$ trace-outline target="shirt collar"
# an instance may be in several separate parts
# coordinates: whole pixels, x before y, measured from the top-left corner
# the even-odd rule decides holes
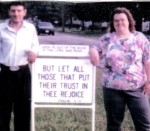
[[[6,20],[6,21],[3,27],[6,29],[6,28],[9,29],[10,29],[9,25],[10,19]],[[21,28],[26,28],[27,26],[26,22],[24,20]]]

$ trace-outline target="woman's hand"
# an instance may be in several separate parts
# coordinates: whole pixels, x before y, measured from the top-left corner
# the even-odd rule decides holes
[[[147,82],[145,84],[143,91],[144,94],[150,94],[150,78],[149,80],[150,76],[150,61],[146,62],[145,61],[144,65],[147,78]]]
[[[100,60],[99,52],[94,48],[90,48],[89,52],[90,58],[91,63],[96,66],[97,65],[99,64]]]
[[[146,82],[144,87],[143,90],[143,94],[149,94],[150,96],[150,83],[148,82]]]

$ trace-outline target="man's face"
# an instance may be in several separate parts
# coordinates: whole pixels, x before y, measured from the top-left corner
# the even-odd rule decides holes
[[[10,18],[13,23],[18,23],[22,22],[26,14],[26,9],[21,5],[14,5],[10,7],[9,14]]]

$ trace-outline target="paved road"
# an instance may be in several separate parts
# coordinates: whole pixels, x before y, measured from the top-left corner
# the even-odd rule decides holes
[[[40,44],[67,44],[71,45],[69,44],[74,45],[90,45],[97,44],[98,42],[98,37],[93,36],[93,37],[82,36],[70,34],[66,33],[56,32],[54,36],[50,35],[41,34],[39,37]]]

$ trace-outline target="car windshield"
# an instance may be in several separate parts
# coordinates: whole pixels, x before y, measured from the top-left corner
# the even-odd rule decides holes
[[[39,22],[39,26],[52,26],[52,24],[48,22]]]

